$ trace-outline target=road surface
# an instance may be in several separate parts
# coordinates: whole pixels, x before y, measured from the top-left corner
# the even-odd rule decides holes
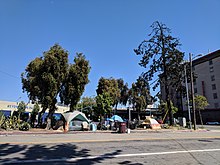
[[[213,165],[220,164],[220,132],[215,132],[208,131],[204,132],[164,132],[123,134],[102,133],[98,134],[85,133],[83,134],[65,134],[43,135],[16,135],[0,136],[0,164],[89,164],[87,165],[96,164],[117,164],[140,165],[144,164],[155,165],[159,164],[162,165],[186,165],[184,164],[193,165],[199,165],[197,164],[206,165],[206,164]]]

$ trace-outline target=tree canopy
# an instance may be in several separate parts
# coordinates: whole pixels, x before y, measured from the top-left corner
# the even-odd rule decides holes
[[[205,96],[200,95],[196,94],[198,95],[195,95],[195,107],[198,112],[199,112],[200,120],[201,124],[203,125],[202,115],[201,114],[201,110],[204,110],[209,104]]]
[[[26,106],[25,102],[23,101],[21,101],[18,105],[17,109],[19,116],[25,112]]]
[[[42,108],[39,118],[41,118],[42,113],[44,113],[47,108],[49,108],[48,121],[48,128],[50,128],[50,121],[52,118],[52,116],[56,109],[57,98],[60,93],[61,100],[66,104],[70,104],[71,110],[75,107],[81,96],[84,90],[85,86],[89,81],[88,76],[90,69],[89,62],[85,60],[85,56],[80,53],[76,56],[74,60],[74,64],[68,64],[68,57],[69,53],[59,45],[56,44],[49,49],[49,50],[44,52],[42,57],[38,57],[29,63],[24,72],[21,76],[22,80],[22,88],[24,92],[27,92],[29,99],[33,102],[37,102],[41,104]]]
[[[76,57],[74,59],[74,64],[70,64],[68,70],[66,78],[64,80],[61,90],[60,94],[61,102],[64,102],[64,104],[69,105],[70,103],[70,111],[76,110],[75,109],[77,104],[80,100],[80,98],[82,95],[85,89],[86,84],[90,83],[89,82],[88,76],[91,68],[89,64],[89,62],[82,53],[77,53]]]
[[[111,105],[114,106],[116,105],[117,101],[120,96],[120,91],[118,87],[118,83],[116,79],[112,78],[109,78],[109,79],[101,77],[99,80],[97,89],[96,91],[97,95],[103,94],[104,93],[108,93],[111,100]]]
[[[169,28],[167,28],[165,24],[160,23],[157,21],[151,25],[152,31],[148,36],[150,38],[145,40],[133,51],[138,55],[142,55],[142,58],[139,64],[143,67],[148,69],[143,75],[148,81],[156,81],[153,87],[154,91],[159,85],[164,85],[166,97],[165,95],[165,101],[168,105],[170,121],[171,125],[173,125],[173,116],[171,107],[170,103],[171,99],[170,92],[170,87],[175,84],[179,82],[179,66],[183,59],[183,54],[178,48],[180,44],[178,39],[171,36],[171,32]],[[160,76],[160,78],[155,80],[155,76]]]
[[[135,83],[133,83],[131,89],[129,91],[129,103],[132,104],[134,110],[135,109],[138,113],[138,120],[140,120],[140,111],[141,111],[147,108],[147,104],[148,105],[152,103],[152,98],[150,94],[150,88],[148,82],[143,76],[139,76],[139,77]]]
[[[113,101],[110,95],[108,95],[110,94],[105,92],[101,94],[98,94],[96,97],[96,101],[97,107],[95,109],[95,113],[101,117],[105,116],[106,114],[109,115],[111,114],[112,110],[112,101]]]

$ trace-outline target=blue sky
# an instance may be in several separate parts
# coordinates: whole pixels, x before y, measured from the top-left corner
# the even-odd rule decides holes
[[[92,69],[89,76],[90,82],[87,86],[83,96],[90,96],[96,95],[96,91],[98,81],[101,76],[106,77],[123,78],[130,86],[144,70],[138,64],[140,57],[136,56],[133,51],[147,36],[151,31],[150,25],[155,21],[161,22],[167,25],[172,31],[172,35],[180,39],[181,46],[181,50],[186,53],[188,59],[188,53],[199,54],[205,54],[220,49],[220,12],[219,8],[220,4],[219,0],[154,0],[34,0],[0,0],[0,55],[1,59],[0,72],[0,100],[17,101],[18,99],[27,101],[27,94],[22,92],[22,88],[20,76],[29,62],[38,56],[42,56],[43,52],[48,50],[54,43],[58,43],[70,53],[70,62],[72,62],[76,52],[82,52],[90,62]]]

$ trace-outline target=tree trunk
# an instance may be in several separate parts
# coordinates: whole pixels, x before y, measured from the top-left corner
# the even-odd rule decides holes
[[[140,111],[138,111],[138,124],[140,124]]]
[[[170,82],[167,82],[172,80],[168,80],[167,70],[166,57],[166,53],[165,42],[163,36],[164,36],[163,34],[163,30],[161,25],[159,25],[160,30],[162,39],[161,43],[162,41],[162,60],[164,71],[163,76],[164,74],[164,80],[165,90],[166,96],[165,101],[166,99],[169,115],[169,120],[171,127],[174,123],[173,122],[173,115],[171,107],[170,98],[169,87],[168,83]]]
[[[50,106],[49,113],[47,117],[47,124],[46,129],[49,130],[52,128],[52,119],[53,115],[56,110],[57,109],[55,104],[56,104],[54,101],[53,105]]]
[[[42,117],[45,112],[47,108],[48,107],[43,107],[42,112],[41,110],[38,114],[38,126],[41,127],[42,127]]]
[[[199,110],[198,109],[199,113],[201,124],[203,127],[203,121],[200,109]]]
[[[114,116],[117,112],[117,109],[118,103],[116,103],[114,111]]]

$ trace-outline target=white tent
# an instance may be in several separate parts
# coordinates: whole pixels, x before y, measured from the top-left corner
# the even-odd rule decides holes
[[[85,122],[89,123],[89,121],[85,115],[84,113],[77,111],[72,111],[74,112],[69,112],[61,114],[64,116],[64,117],[67,123],[68,123],[74,119],[82,121],[87,121]]]
[[[72,111],[74,112],[69,112],[61,114],[64,116],[66,122],[65,127],[65,131],[72,130],[86,130],[86,129],[88,130],[89,125],[89,121],[85,115],[84,113],[77,111]]]

